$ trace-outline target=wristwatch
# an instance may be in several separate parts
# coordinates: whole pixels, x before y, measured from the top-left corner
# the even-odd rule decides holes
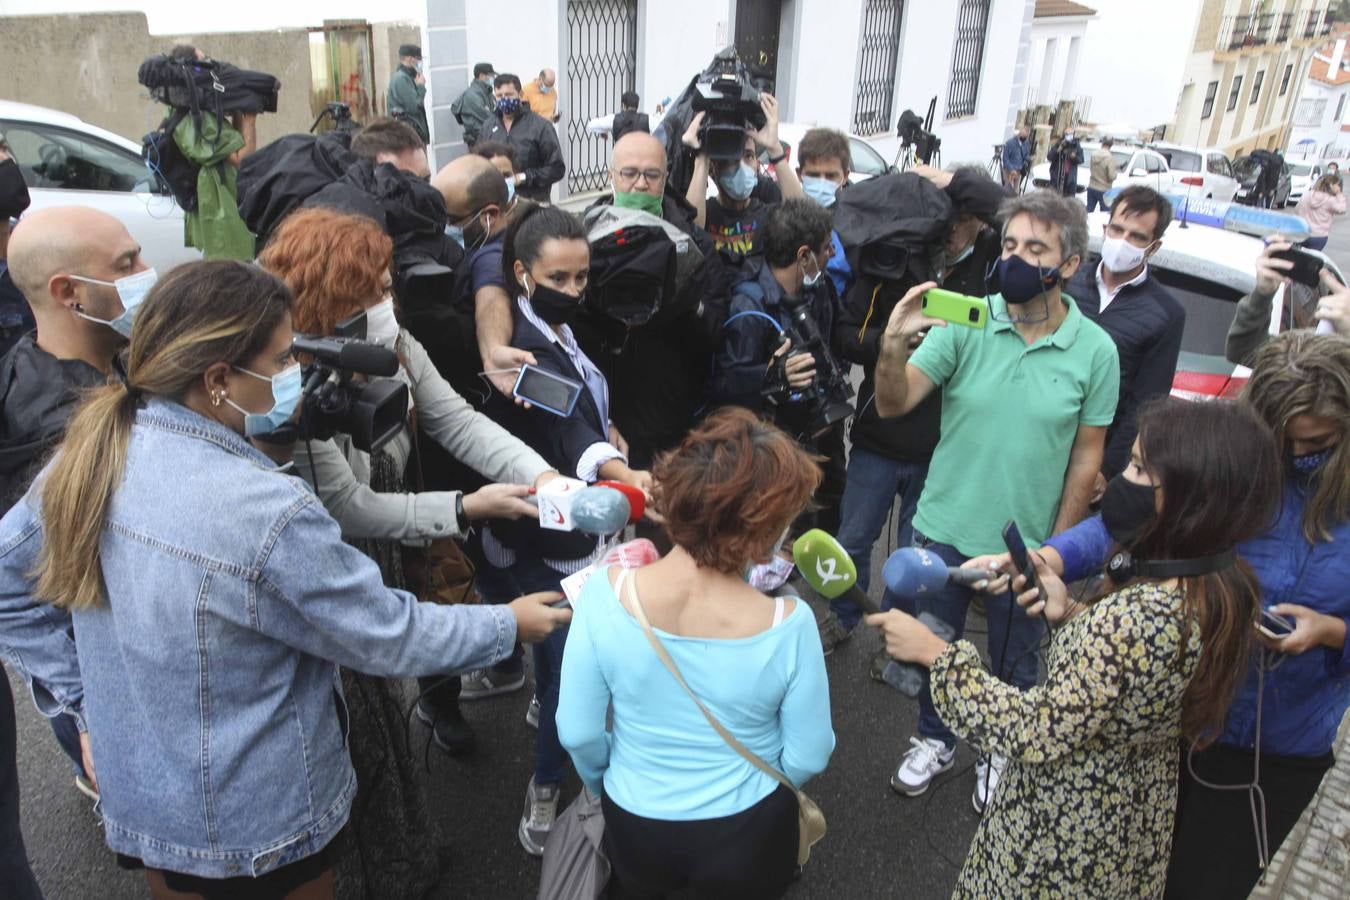
[[[463,493],[456,494],[455,509],[457,526],[459,533],[466,536],[469,532],[470,524],[465,512],[463,501]]]

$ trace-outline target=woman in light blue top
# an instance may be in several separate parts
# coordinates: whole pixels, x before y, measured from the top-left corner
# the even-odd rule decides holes
[[[742,409],[720,409],[655,467],[656,495],[675,549],[658,563],[627,573],[655,630],[695,694],[740,742],[799,786],[824,769],[834,746],[826,673],[817,628],[809,608],[799,600],[764,597],[744,582],[746,569],[771,556],[819,483],[819,469],[789,436]],[[760,772],[723,741],[655,654],[631,612],[629,592],[617,593],[618,569],[592,577],[579,597],[563,663],[557,732],[588,788],[603,795],[607,852],[614,871],[612,896],[657,897],[684,891],[693,896],[778,897],[795,874],[797,838],[796,795]],[[606,711],[613,704],[612,728],[606,730]]]

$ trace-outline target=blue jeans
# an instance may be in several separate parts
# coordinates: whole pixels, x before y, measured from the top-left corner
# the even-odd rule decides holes
[[[74,772],[77,776],[87,776],[83,768],[83,757],[78,728],[72,716],[62,714],[49,719],[50,725],[60,747],[73,762]]]
[[[562,663],[568,628],[556,629],[547,639],[533,646],[535,693],[540,705],[540,711],[536,744],[534,780],[536,784],[560,784],[566,774],[569,758],[558,737],[556,722]],[[485,603],[507,603],[527,593],[560,590],[561,575],[538,559],[518,559],[516,564],[507,569],[499,569],[487,564],[479,569],[476,581],[477,588]]]
[[[890,512],[893,497],[900,497],[898,547],[911,544],[912,520],[927,474],[928,464],[898,461],[855,446],[849,457],[846,482],[842,500],[841,522],[837,538],[855,564],[858,574],[858,586],[865,592],[869,590],[872,551]],[[843,627],[852,630],[860,620],[862,612],[853,602],[837,598],[829,603]],[[893,606],[911,612],[909,598],[899,598],[887,591],[883,595],[882,607],[888,609]]]
[[[4,669],[0,667],[0,884],[4,885],[5,896],[17,900],[41,900],[42,894],[29,865],[20,827],[20,800],[16,753],[17,730],[13,695]]]
[[[1087,191],[1087,212],[1091,213],[1097,208],[1107,209],[1107,205],[1104,201],[1104,192],[1088,188]]]
[[[1009,593],[998,596],[985,595],[985,606],[988,625],[988,645],[993,673],[1007,683],[1026,690],[1036,683],[1039,664],[1035,650],[1045,632],[1043,619],[1029,617]],[[949,585],[942,590],[924,595],[916,600],[917,613],[927,611],[952,626],[958,639],[963,635],[968,606],[973,593],[969,588]],[[921,697],[918,730],[920,737],[940,740],[950,748],[956,744],[957,737],[943,722],[933,705],[926,672]],[[940,556],[948,566],[958,566],[968,559],[956,547],[930,541],[916,530],[914,544]],[[1006,658],[1004,652],[1005,637],[1007,642]],[[1008,624],[1011,607],[1011,630]],[[1004,671],[1005,660],[1010,671]]]

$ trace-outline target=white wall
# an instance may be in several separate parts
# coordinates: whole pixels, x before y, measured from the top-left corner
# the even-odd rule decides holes
[[[1202,0],[1100,0],[1088,4],[1098,9],[1098,16],[1089,22],[1078,67],[1077,94],[1092,98],[1091,117],[1094,121],[1128,123],[1142,129],[1173,120],[1183,82],[1183,74],[1192,51]]]
[[[560,69],[559,48],[559,0],[513,0],[508,4],[498,0],[466,0],[465,5],[468,59],[470,67],[478,62],[490,62],[498,73],[515,73],[523,84],[534,78],[542,68]],[[560,80],[559,86],[564,107],[567,100],[565,82]]]
[[[912,0],[906,3],[895,110],[911,109],[923,116],[933,95],[939,97],[933,130],[942,141],[942,163],[987,163],[994,144],[1004,142],[1011,118],[1023,95],[1023,86],[1014,84],[1019,45],[1031,0],[993,0],[989,19],[975,116],[957,120],[947,118],[947,98],[951,72],[958,0]],[[888,160],[894,155],[898,141],[893,137],[873,142]]]
[[[803,125],[820,125],[850,131],[859,54],[859,37],[862,21],[863,0],[798,0],[796,21],[792,25],[796,35],[794,64],[789,72],[780,64],[779,95],[789,104],[781,112],[784,120]],[[780,62],[785,49],[780,42]],[[784,22],[783,35],[790,30]],[[783,84],[785,73],[789,83]]]
[[[1341,129],[1342,123],[1350,119],[1350,98],[1346,102],[1341,119],[1337,120],[1335,116],[1341,97],[1350,97],[1350,84],[1334,87],[1309,79],[1298,101],[1322,99],[1326,101],[1320,122],[1311,126],[1294,126],[1291,131],[1286,154],[1293,158],[1312,158],[1326,155],[1327,150],[1350,142],[1350,134],[1343,142]],[[1315,145],[1299,148],[1299,142],[1306,139],[1314,140]]]
[[[1080,74],[1089,63],[1084,51],[1086,34],[1089,20],[1082,17],[1035,18],[1032,28],[1032,44],[1026,94],[1023,105],[1054,105],[1061,100],[1072,100],[1083,93],[1079,88]],[[1076,59],[1070,60],[1071,52],[1077,47]],[[1052,41],[1054,46],[1047,55]]]
[[[151,34],[195,33],[209,31],[265,30],[286,27],[320,26],[325,19],[351,18],[385,22],[390,21],[425,22],[425,0],[382,0],[378,3],[365,0],[237,0],[215,3],[176,0],[142,0],[134,3],[127,0],[0,0],[0,15],[83,13],[133,10],[146,13]]]
[[[640,25],[644,28],[639,38],[638,57],[638,89],[644,110],[651,112],[656,104],[668,96],[674,98],[685,88],[693,77],[707,67],[716,53],[731,43],[734,26],[730,17],[730,0],[679,0],[678,4],[665,0],[647,0],[640,5]]]

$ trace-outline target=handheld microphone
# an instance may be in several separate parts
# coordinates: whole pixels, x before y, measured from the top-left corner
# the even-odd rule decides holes
[[[856,565],[837,539],[820,529],[811,529],[800,536],[793,544],[793,558],[798,571],[812,589],[827,599],[841,598],[854,603],[868,613],[882,612],[879,605],[857,586]]]
[[[596,535],[609,535],[620,531],[627,523],[630,516],[630,509],[627,498],[620,492],[608,487],[587,486],[575,479],[555,478],[525,499],[538,507],[540,527],[547,530],[564,531],[576,531]]]
[[[947,566],[942,559],[924,549],[908,547],[896,550],[887,560],[883,567],[883,577],[889,590],[902,597],[911,597],[940,590],[950,584],[971,587],[992,577],[988,571]]]
[[[642,490],[631,485],[612,480],[599,480],[594,483],[594,487],[604,487],[613,489],[623,494],[629,503],[630,511],[628,523],[633,524],[641,520],[646,508],[646,497]]]
[[[640,538],[613,547],[603,556],[599,564],[601,566],[617,565],[626,569],[639,568],[658,561],[661,557],[660,552],[651,540],[644,538]]]

